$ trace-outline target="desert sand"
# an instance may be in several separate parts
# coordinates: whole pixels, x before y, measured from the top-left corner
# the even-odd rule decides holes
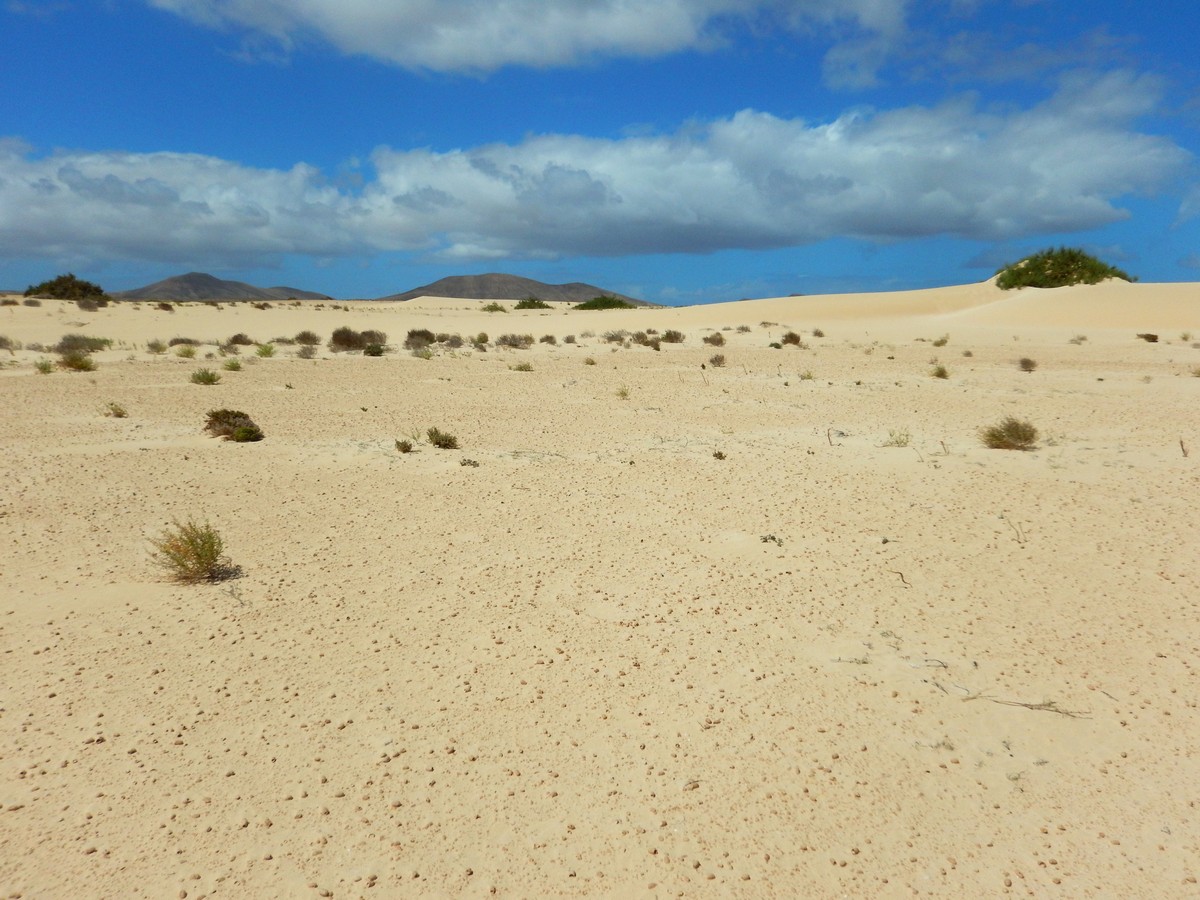
[[[681,309],[483,313],[480,302],[428,297],[402,304],[183,306],[168,314],[145,302],[85,312],[59,301],[0,307],[0,334],[25,348],[0,353],[0,896],[9,897],[731,896],[736,897],[1182,897],[1200,894],[1200,551],[1200,344],[1200,285],[1123,284],[1003,293],[988,283],[898,294],[778,298]],[[216,526],[242,576],[218,584],[178,585],[153,563],[148,540],[188,518]],[[216,343],[242,331],[258,341],[344,326],[385,330],[394,349],[380,359],[321,351],[309,361],[284,344],[273,359],[242,349],[243,371],[224,372]],[[112,338],[93,373],[37,373],[38,350],[73,332]],[[247,411],[267,434],[260,444],[223,443],[202,433],[205,412],[222,406]],[[409,328],[491,337],[493,345],[418,358],[399,348]],[[1032,422],[1042,434],[1032,452],[985,449],[978,430],[1011,415]],[[605,342],[605,331],[676,328],[687,340],[653,349]],[[462,449],[397,453],[395,442],[435,426],[457,436]],[[209,342],[194,360],[147,352],[146,342],[182,335]],[[556,336],[525,351],[494,347],[504,333]],[[218,386],[189,383],[201,365],[222,372]],[[794,329],[806,346],[768,347]]]

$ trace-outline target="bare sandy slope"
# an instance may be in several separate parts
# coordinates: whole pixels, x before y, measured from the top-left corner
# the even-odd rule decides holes
[[[1117,285],[1004,295],[987,284],[905,294],[775,299],[679,310],[482,314],[476,302],[428,299],[380,306],[114,308],[86,314],[65,303],[0,308],[0,336],[49,345],[71,331],[114,338],[94,373],[35,373],[39,351],[0,352],[0,547],[0,895],[33,897],[460,896],[1195,896],[1200,887],[1199,557],[1200,367],[1200,288],[1194,285]],[[345,326],[383,329],[397,345],[408,331],[554,334],[558,342],[515,351],[296,358],[288,346],[207,388],[189,383],[192,370],[225,362],[147,353],[149,338],[278,337]],[[189,516],[217,526],[243,576],[218,585],[177,586],[152,565],[146,540]],[[268,435],[260,444],[219,443],[200,432],[205,412],[219,406],[248,411]],[[1043,433],[1035,452],[985,450],[976,432],[1008,414],[1031,420]],[[604,343],[606,330],[680,328],[687,341],[653,349]],[[393,442],[434,425],[458,436],[462,449],[397,454]],[[808,347],[768,348],[793,328]],[[103,416],[106,402],[124,405],[128,418]],[[700,341],[723,327],[723,348]]]

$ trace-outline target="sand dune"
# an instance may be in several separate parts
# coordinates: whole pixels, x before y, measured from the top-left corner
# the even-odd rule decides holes
[[[0,334],[27,348],[0,354],[3,438],[0,504],[0,895],[33,897],[396,896],[1194,896],[1198,888],[1197,560],[1200,361],[1197,285],[1113,285],[1008,294],[984,284],[897,294],[779,298],[674,310],[481,312],[479,301],[422,298],[405,303],[250,307],[119,305],[88,314],[67,303],[0,307]],[[396,345],[409,329],[556,337],[530,349],[349,356],[242,355],[243,371],[226,372],[214,345],[192,360],[146,352],[146,341],[182,335],[213,342],[241,331],[260,341],[343,326],[384,329]],[[147,540],[189,516],[218,526],[243,576],[220,584],[175,585],[151,563]],[[93,373],[36,374],[37,349],[75,331],[114,339]],[[267,434],[258,444],[218,443],[200,431],[207,409],[246,410]],[[1040,427],[1039,449],[1026,453],[984,449],[977,430],[1011,414]],[[458,436],[461,450],[397,454],[394,442],[434,425]],[[604,342],[605,331],[680,328],[687,341],[652,349]],[[189,383],[200,365],[222,371],[215,387]],[[806,346],[769,348],[793,329]],[[124,405],[128,418],[104,416],[107,402]]]

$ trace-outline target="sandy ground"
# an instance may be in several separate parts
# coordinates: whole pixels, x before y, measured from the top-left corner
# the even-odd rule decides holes
[[[1199,623],[1200,351],[1200,286],[1121,285],[1003,294],[987,284],[904,294],[785,298],[676,310],[483,314],[475,301],[425,299],[401,305],[117,307],[86,313],[67,303],[0,307],[0,334],[28,346],[78,332],[113,338],[93,373],[35,373],[36,349],[0,354],[0,673],[0,897],[704,896],[1183,897],[1200,893]],[[224,362],[147,353],[148,339],[284,336],[345,326],[383,329],[397,345],[408,331],[554,334],[557,345],[412,356],[295,358],[293,346],[199,387],[189,373]],[[216,525],[243,576],[220,584],[176,585],[152,564],[147,540],[188,517]],[[268,436],[259,444],[219,443],[201,432],[205,412],[220,406],[248,411]],[[1009,414],[1034,422],[1043,436],[1033,453],[986,450],[976,433]],[[604,343],[605,330],[680,328],[687,341],[654,350]],[[459,437],[461,450],[396,453],[394,442],[434,425]],[[770,349],[789,328],[803,334],[807,348]],[[126,419],[103,415],[109,401],[126,407]],[[701,343],[716,328],[726,346]]]

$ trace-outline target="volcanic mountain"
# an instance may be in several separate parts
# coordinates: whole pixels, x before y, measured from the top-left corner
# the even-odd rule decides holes
[[[173,277],[136,289],[112,293],[112,297],[119,300],[155,300],[188,301],[220,300],[225,301],[248,300],[331,300],[329,296],[284,286],[265,288],[260,288],[241,282],[220,279],[205,273],[192,272],[187,274]]]
[[[403,301],[423,296],[489,300],[518,300],[532,296],[545,301],[580,303],[602,296],[612,296],[638,306],[653,305],[640,300],[585,283],[549,284],[510,274],[491,273],[479,275],[446,277],[430,284],[378,299],[389,301]]]

